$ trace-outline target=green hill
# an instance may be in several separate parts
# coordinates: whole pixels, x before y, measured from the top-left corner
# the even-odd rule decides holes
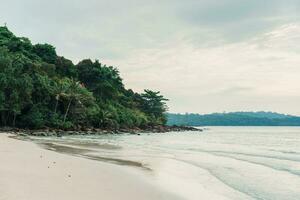
[[[176,125],[199,126],[300,126],[300,117],[275,113],[271,112],[235,112],[231,113],[216,113],[203,115],[197,114],[168,114],[168,125]]]
[[[7,27],[0,27],[0,126],[9,126],[25,128],[40,128],[49,127],[69,129],[84,127],[90,127],[112,129],[136,127],[144,127],[165,124],[166,99],[157,92],[146,90],[141,94],[125,88],[117,68],[100,63],[98,60],[94,61],[87,59],[81,61],[77,64],[73,64],[71,60],[58,55],[54,47],[48,44],[32,44],[28,38],[20,37],[15,36]]]

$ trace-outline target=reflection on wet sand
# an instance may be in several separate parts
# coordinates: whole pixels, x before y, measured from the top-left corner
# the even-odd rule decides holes
[[[95,152],[95,150],[79,148],[73,147],[75,146],[68,146],[55,143],[46,142],[44,143],[39,143],[39,145],[48,150],[54,151],[75,156],[78,156],[93,160],[112,163],[125,166],[129,166],[142,168],[144,170],[152,170],[143,164],[144,163],[134,161],[115,158],[104,157],[102,156],[90,155],[87,153]],[[93,147],[102,147],[102,149],[112,149],[112,147],[116,148],[118,146],[106,144],[98,144]],[[76,143],[76,146],[83,146],[90,147],[94,145],[92,144],[85,144],[81,143],[78,144]],[[72,145],[75,145],[75,143],[72,143]],[[67,144],[70,145],[70,143]]]

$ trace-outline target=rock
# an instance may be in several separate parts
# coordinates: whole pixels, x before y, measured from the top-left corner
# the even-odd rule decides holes
[[[22,133],[18,133],[19,136],[24,136],[24,137],[29,135],[26,134],[21,132]]]
[[[62,136],[61,132],[57,132],[56,136],[58,137],[62,137]]]

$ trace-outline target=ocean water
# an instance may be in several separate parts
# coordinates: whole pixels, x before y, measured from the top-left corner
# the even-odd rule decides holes
[[[60,138],[52,138],[34,139],[40,144],[48,149],[110,163],[120,165],[133,171],[139,175],[145,176],[147,180],[170,192],[189,200],[216,200],[231,199],[235,200],[246,199],[271,200],[300,200],[300,127],[209,127],[203,132],[192,132],[143,134],[139,136],[130,134],[93,136],[71,136]]]

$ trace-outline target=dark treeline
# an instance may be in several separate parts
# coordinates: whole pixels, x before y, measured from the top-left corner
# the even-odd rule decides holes
[[[139,127],[147,127],[157,125],[164,125],[166,121],[165,113],[166,109],[165,98],[158,92],[154,92],[150,90],[146,90],[141,95],[129,89],[125,89],[118,70],[114,67],[103,65],[99,61],[83,60],[76,65],[66,58],[57,55],[54,47],[48,44],[39,44],[33,45],[29,39],[22,37],[17,37],[5,27],[0,27],[0,126],[7,126],[36,129],[48,127],[70,129],[82,127],[89,127],[113,129]]]
[[[197,126],[300,126],[300,117],[269,112],[234,112],[232,113],[218,113],[202,115],[198,114],[168,114],[168,125],[174,125]]]

